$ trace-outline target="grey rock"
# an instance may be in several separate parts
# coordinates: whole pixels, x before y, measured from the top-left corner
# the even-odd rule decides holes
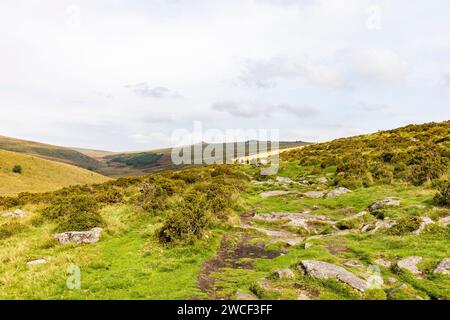
[[[261,221],[270,222],[274,222],[287,221],[283,226],[302,227],[308,229],[307,221],[320,221],[324,223],[333,223],[324,216],[320,215],[311,215],[306,212],[293,213],[275,212],[266,213],[256,214],[252,219]]]
[[[398,200],[396,200],[392,197],[387,197],[383,199],[376,202],[369,206],[369,211],[374,211],[386,206],[398,206],[400,205],[400,201]]]
[[[438,223],[443,226],[445,227],[450,224],[450,216],[445,216],[447,217],[444,217],[440,219],[439,219]]]
[[[11,217],[24,218],[26,215],[27,214],[23,211],[19,209],[14,210],[16,211],[10,212],[6,212],[1,215],[4,217]]]
[[[333,278],[337,279],[362,292],[364,292],[367,288],[367,282],[350,272],[343,268],[333,264],[325,262],[312,260],[302,260],[300,264],[305,270],[307,274],[315,278],[322,279],[328,279]]]
[[[328,180],[327,179],[326,177],[321,177],[317,178],[317,181],[322,184],[326,184]]]
[[[236,299],[239,300],[257,300],[257,298],[250,294],[242,292],[237,292],[236,295]]]
[[[360,212],[354,215],[341,219],[341,221],[346,221],[355,219],[363,216],[369,213],[365,211],[361,211],[363,212]]]
[[[294,183],[294,181],[289,178],[283,177],[276,177],[276,181],[278,182],[285,183]]]
[[[414,231],[413,230],[413,234],[419,235],[428,225],[434,224],[434,221],[428,217],[423,216],[422,218],[421,216],[421,223],[418,229]]]
[[[276,196],[280,196],[289,194],[293,193],[292,191],[280,190],[276,190],[272,191],[263,192],[259,195],[263,198],[266,198]]]
[[[392,277],[391,277],[387,279],[387,283],[390,284],[396,283],[398,280],[396,278]]]
[[[274,270],[273,276],[274,278],[279,279],[294,279],[295,277],[295,276],[294,272],[290,269],[286,268],[288,269],[279,269],[275,271]]]
[[[306,250],[313,246],[311,243],[305,243],[304,246],[305,251]]]
[[[309,198],[322,198],[325,194],[325,192],[323,191],[310,191],[303,193],[303,195]]]
[[[367,232],[374,233],[380,230],[381,229],[387,229],[397,224],[395,221],[391,220],[384,220],[382,221],[378,221],[374,224],[369,224],[364,226],[361,230],[363,232]]]
[[[422,261],[422,257],[417,256],[413,256],[398,261],[397,264],[398,267],[402,269],[406,270],[416,275],[420,275],[422,273],[421,272],[416,265]]]
[[[378,265],[388,268],[390,268],[392,265],[393,264],[389,261],[382,259],[376,259],[374,262]]]
[[[95,228],[90,231],[74,231],[55,234],[54,236],[61,244],[65,244],[71,242],[79,244],[85,244],[98,242],[102,231],[102,228]]]
[[[438,274],[450,275],[450,259],[448,258],[444,258],[446,259],[441,260],[438,264],[433,272],[433,273]]]
[[[364,265],[363,264],[359,262],[354,260],[350,260],[350,261],[343,262],[342,264],[347,267],[352,268],[360,269],[364,267]]]
[[[27,265],[33,265],[42,264],[47,262],[47,260],[43,258],[39,258],[41,259],[32,260],[27,262]]]
[[[326,198],[335,198],[337,196],[351,192],[352,191],[348,189],[343,187],[340,187],[327,193]]]

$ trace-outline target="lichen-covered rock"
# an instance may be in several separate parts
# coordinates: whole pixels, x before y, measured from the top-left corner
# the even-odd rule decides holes
[[[47,262],[47,260],[43,258],[38,259],[32,260],[27,262],[27,265],[33,265],[42,264]]]
[[[426,216],[422,217],[421,218],[421,223],[418,229],[414,231],[413,230],[413,234],[419,235],[428,225],[434,224],[434,221],[428,217],[424,217]]]
[[[374,233],[380,230],[381,229],[387,229],[397,224],[395,221],[391,220],[384,220],[382,221],[378,221],[374,224],[369,224],[364,226],[361,230],[363,232],[367,232]]]
[[[438,223],[443,226],[445,227],[450,224],[450,216],[445,216],[447,217],[444,217],[440,219],[439,219]]]
[[[323,191],[310,191],[303,193],[304,196],[310,198],[322,198],[325,194],[325,192]]]
[[[308,275],[315,278],[322,279],[327,279],[334,278],[343,282],[357,290],[364,292],[367,288],[367,282],[350,272],[343,268],[333,264],[325,262],[312,260],[301,260],[299,267],[304,269]]]
[[[364,267],[364,265],[363,264],[359,262],[354,260],[349,260],[351,261],[346,261],[341,264],[345,266],[347,266],[345,267],[360,269]]]
[[[250,294],[241,292],[237,292],[236,295],[236,299],[239,300],[257,300],[257,298]]]
[[[382,259],[376,259],[374,262],[379,265],[384,267],[389,268],[392,266],[392,263],[389,261]]]
[[[55,234],[54,236],[61,244],[65,244],[71,242],[79,244],[85,244],[98,242],[102,231],[102,228],[95,228],[90,231],[74,231]]]
[[[295,277],[295,275],[293,271],[287,268],[285,269],[279,269],[275,271],[274,272],[272,275],[273,278],[278,279],[294,279]]]
[[[386,206],[398,206],[400,205],[400,201],[395,199],[392,197],[387,197],[383,199],[376,202],[369,206],[369,211],[373,211],[378,210]]]
[[[326,198],[336,198],[334,197],[344,194],[349,193],[352,191],[344,187],[340,187],[327,193]]]
[[[413,256],[398,261],[397,264],[398,267],[402,269],[406,270],[416,275],[420,275],[421,273],[422,272],[418,269],[417,264],[421,262],[423,258],[418,256]]]
[[[280,196],[290,194],[292,193],[292,191],[280,190],[274,190],[272,191],[263,192],[259,195],[263,198],[266,198],[276,196]]]
[[[317,177],[317,182],[318,182],[322,184],[326,184],[327,182],[327,178],[325,177],[319,177],[318,179]]]
[[[19,209],[14,210],[16,211],[10,212],[6,212],[1,215],[4,217],[11,217],[24,218],[26,215],[27,214],[23,211]]]
[[[433,272],[433,273],[438,274],[450,275],[450,258],[446,258],[442,260],[438,263],[438,264]]]

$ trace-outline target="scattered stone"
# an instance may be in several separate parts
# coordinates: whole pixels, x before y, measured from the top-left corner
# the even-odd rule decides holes
[[[259,195],[263,198],[266,198],[274,196],[278,196],[285,195],[293,193],[292,191],[280,190],[276,190],[272,191],[263,192]]]
[[[438,264],[433,272],[433,273],[438,274],[450,275],[450,259],[448,258],[444,258],[446,259],[441,260]]]
[[[310,300],[310,298],[305,294],[302,293],[298,295],[297,300]]]
[[[398,261],[397,264],[397,265],[399,268],[407,270],[416,275],[420,275],[422,273],[421,272],[416,265],[422,261],[422,257],[417,256],[413,256]]]
[[[378,265],[388,268],[390,268],[392,265],[393,264],[389,261],[382,259],[376,259],[374,262]]]
[[[424,217],[426,216],[422,217],[421,218],[421,223],[418,229],[413,232],[413,234],[419,235],[428,225],[434,224],[434,221],[428,217]]]
[[[399,280],[395,279],[397,278],[391,277],[387,279],[387,283],[389,284],[393,284],[397,282]]]
[[[327,179],[326,177],[321,177],[317,178],[317,181],[322,184],[326,184],[328,180]]]
[[[303,193],[303,195],[309,198],[322,198],[325,194],[325,192],[323,191],[310,191]]]
[[[341,267],[330,263],[320,261],[310,260],[302,260],[299,266],[304,268],[307,274],[315,278],[322,279],[328,279],[333,278],[337,279],[362,292],[364,292],[367,288],[367,282],[352,273]]]
[[[242,292],[237,292],[236,295],[236,299],[239,300],[257,300],[257,298],[250,294]]]
[[[100,235],[102,231],[102,228],[95,228],[90,231],[76,231],[60,233],[54,235],[54,236],[61,244],[65,244],[71,242],[73,242],[79,244],[94,243],[99,241]]]
[[[305,251],[306,250],[313,246],[311,243],[305,243],[304,246]]]
[[[263,185],[265,184],[270,185],[274,185],[275,183],[275,181],[271,180],[264,181],[260,181],[252,180],[251,182],[256,185]]]
[[[276,177],[276,181],[278,182],[285,183],[294,183],[294,181],[289,178],[285,177]]]
[[[354,260],[350,260],[350,261],[343,262],[342,264],[347,267],[351,268],[355,268],[360,269],[364,267],[364,265],[359,262]]]
[[[27,214],[23,211],[19,209],[17,209],[13,212],[6,212],[1,215],[4,217],[11,217],[24,218],[26,215]]]
[[[445,227],[450,224],[450,216],[445,216],[447,217],[444,217],[440,219],[439,219],[438,223],[443,226]]]
[[[348,189],[343,187],[339,187],[341,188],[338,188],[327,193],[326,198],[335,198],[337,196],[351,192],[352,191]]]
[[[367,232],[374,233],[381,229],[387,229],[397,224],[395,221],[391,220],[384,220],[382,221],[378,221],[374,224],[369,224],[364,226],[361,230],[363,232]]]
[[[273,274],[273,277],[277,279],[294,279],[295,277],[295,275],[293,271],[287,268],[288,269],[280,269],[276,270]]]
[[[341,221],[346,221],[355,219],[365,215],[369,213],[365,211],[361,211],[363,212],[360,212],[354,215],[341,219]]]
[[[324,223],[328,223],[332,224],[332,221],[327,219],[325,216],[319,215],[311,215],[306,212],[296,213],[273,212],[269,213],[265,213],[257,214],[252,219],[262,221],[273,223],[287,221],[283,226],[302,227],[308,230],[308,221],[320,221]]]
[[[27,262],[27,265],[33,265],[42,264],[47,262],[47,260],[43,258],[39,258],[41,259],[32,260]]]
[[[400,205],[400,201],[398,200],[396,200],[392,197],[387,197],[383,199],[376,202],[369,206],[369,211],[374,211],[386,206],[398,206]]]

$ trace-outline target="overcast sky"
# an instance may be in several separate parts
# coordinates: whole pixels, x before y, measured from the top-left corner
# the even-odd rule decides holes
[[[170,146],[172,131],[182,129],[192,130],[194,121],[202,121],[204,129],[279,129],[282,140],[321,141],[401,126],[406,124],[450,120],[450,2],[446,0],[328,0],[72,0],[1,0],[0,8],[0,134],[61,145],[120,151],[148,149]]]

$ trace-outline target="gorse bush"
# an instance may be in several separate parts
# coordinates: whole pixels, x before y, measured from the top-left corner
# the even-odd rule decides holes
[[[438,191],[434,198],[435,203],[439,205],[444,206],[450,207],[450,181],[447,181],[443,183],[442,184],[438,189]]]
[[[432,123],[421,125],[412,125],[394,130],[384,131],[369,135],[338,139],[330,142],[307,146],[303,148],[290,151],[281,154],[282,159],[290,161],[298,161],[299,165],[314,166],[316,170],[313,174],[319,174],[318,170],[336,166],[335,184],[351,188],[365,187],[374,184],[390,184],[396,179],[405,181],[415,185],[421,185],[425,183],[434,183],[450,172],[450,121],[440,123]]]
[[[17,221],[10,221],[0,225],[0,240],[6,239],[10,237],[25,231],[28,227],[25,225]]]
[[[12,172],[15,173],[21,174],[22,172],[22,167],[20,165],[16,165],[12,168]]]

